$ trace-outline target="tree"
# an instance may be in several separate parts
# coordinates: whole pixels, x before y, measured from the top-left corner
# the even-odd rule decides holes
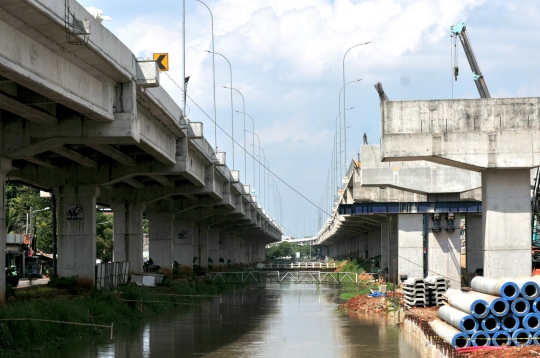
[[[112,260],[113,256],[113,214],[106,214],[102,212],[98,212],[96,216],[97,225],[96,226],[96,256],[104,262],[108,262]]]
[[[32,206],[35,211],[52,205],[49,198],[41,198],[39,194],[39,190],[19,183],[14,183],[8,182],[5,189],[6,201],[6,228],[8,233],[25,233],[26,229],[27,216]],[[38,212],[33,215],[34,229],[34,233],[36,237],[36,245],[39,250],[50,253],[52,250],[52,215],[51,210],[46,210]]]

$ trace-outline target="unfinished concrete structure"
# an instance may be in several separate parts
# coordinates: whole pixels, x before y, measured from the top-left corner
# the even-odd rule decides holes
[[[352,252],[362,257],[372,257],[381,253],[381,268],[388,268],[390,277],[395,276],[422,277],[426,275],[443,275],[451,279],[453,288],[460,285],[460,232],[458,223],[456,231],[448,227],[440,228],[448,213],[463,214],[471,217],[471,221],[479,221],[480,177],[478,173],[423,161],[414,162],[382,163],[380,159],[380,149],[378,145],[366,145],[361,148],[362,162],[353,162],[347,175],[348,184],[344,186],[335,211],[319,234],[321,244],[326,242],[337,247],[329,252],[339,255]],[[433,218],[437,214],[442,217],[436,222]],[[479,238],[479,234],[472,232],[471,237]],[[423,256],[426,247],[427,257]]]
[[[205,267],[212,259],[216,266],[220,258],[225,262],[250,263],[264,258],[264,244],[281,239],[281,231],[251,195],[248,186],[239,182],[239,172],[227,169],[224,153],[215,153],[203,135],[203,125],[185,118],[180,108],[159,85],[159,74],[155,61],[138,61],[132,52],[76,2],[66,3],[54,0],[9,0],[0,2],[0,145],[0,192],[3,196],[5,180],[15,180],[53,191],[58,199],[58,267],[60,276],[78,275],[81,284],[93,288],[95,277],[95,204],[109,205],[114,212],[114,260],[131,261],[131,272],[142,272],[142,219],[144,214],[150,221],[150,252],[153,259],[167,273],[171,272],[173,259],[191,268],[195,256],[198,264]],[[4,255],[0,255],[0,303],[5,300]],[[0,249],[5,249],[5,224],[0,228]],[[4,219],[4,200],[0,204],[0,225]]]
[[[418,101],[386,101],[381,103],[381,156],[383,161],[400,161],[425,160],[479,172],[482,176],[482,239],[478,248],[483,257],[484,276],[496,278],[506,276],[527,276],[531,274],[531,217],[530,169],[540,165],[540,147],[534,137],[538,135],[540,124],[538,98],[524,98],[502,99],[471,99]]]

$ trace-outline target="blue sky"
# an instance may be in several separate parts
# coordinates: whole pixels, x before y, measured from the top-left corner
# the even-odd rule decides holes
[[[346,107],[356,107],[347,114],[347,160],[358,152],[364,131],[370,143],[380,143],[379,98],[372,85],[381,81],[390,100],[437,99],[478,97],[464,53],[459,49],[460,76],[457,82],[452,78],[450,25],[465,21],[473,47],[492,97],[517,97],[538,96],[540,92],[538,59],[540,2],[529,0],[516,2],[493,0],[333,0],[206,0],[214,15],[215,51],[229,58],[233,72],[233,87],[243,92],[247,112],[252,116],[271,170],[316,204],[320,203],[331,161],[336,117],[340,111],[338,95],[343,83],[342,67],[343,55],[352,45],[372,41],[369,45],[357,47],[350,51],[345,60],[346,81],[362,78],[361,82],[346,86]],[[135,0],[80,0],[81,5],[98,7],[114,20],[103,23],[139,57],[151,57],[152,52],[168,52],[170,56],[170,76],[180,84],[182,75],[182,42],[181,38],[182,2],[178,0],[147,1]],[[186,0],[186,73],[190,78],[187,94],[213,118],[212,58],[205,50],[211,50],[211,30],[208,10],[196,0]],[[315,207],[282,184],[277,183],[283,203],[285,232],[300,236],[313,234],[319,229]],[[230,76],[228,65],[223,58],[215,56],[217,123],[231,134],[230,92],[221,86],[229,86]],[[214,124],[189,100],[187,114],[190,120],[203,122],[207,139],[213,144]],[[231,140],[218,129],[217,140],[219,151],[227,151],[227,164],[232,167]],[[162,76],[162,85],[180,105],[181,93],[166,76]],[[234,138],[243,143],[243,116],[235,112]],[[244,157],[240,147],[236,147],[234,169],[239,169],[244,182]],[[233,109],[242,111],[242,99],[234,92]],[[247,183],[253,186],[251,161],[248,156]],[[247,129],[251,131],[251,121],[247,119]],[[246,144],[251,152],[251,136]],[[266,207],[274,202],[268,197]]]

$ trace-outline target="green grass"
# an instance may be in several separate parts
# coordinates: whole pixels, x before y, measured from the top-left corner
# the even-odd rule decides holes
[[[344,300],[348,300],[357,296],[358,295],[365,295],[370,293],[370,290],[378,290],[380,284],[376,283],[371,284],[364,281],[358,284],[345,284],[341,287],[343,292],[340,295],[340,299]],[[389,292],[393,289],[393,285],[391,283],[387,283],[387,292]]]
[[[216,295],[231,288],[231,285],[215,285],[202,282],[187,282],[179,283],[166,280],[163,286],[155,288],[130,285],[119,287],[115,292],[103,291],[96,291],[75,295],[70,295],[56,289],[47,287],[37,287],[27,290],[16,290],[15,299],[11,298],[8,304],[0,307],[0,356],[11,355],[18,353],[27,352],[67,341],[104,333],[109,334],[109,330],[103,328],[34,321],[10,321],[5,319],[22,318],[30,318],[107,325],[114,323],[115,327],[164,311],[176,306],[174,302],[196,303],[206,299],[202,297],[187,297],[171,296],[171,294],[182,295]],[[128,302],[121,299],[127,300],[146,301],[166,301],[154,303],[143,303],[143,309],[141,313],[139,302]]]

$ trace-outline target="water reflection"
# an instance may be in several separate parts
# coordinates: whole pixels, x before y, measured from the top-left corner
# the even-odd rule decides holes
[[[182,307],[116,331],[112,342],[105,337],[52,348],[44,353],[43,357],[179,357],[308,357],[415,357],[420,356],[415,345],[407,342],[395,325],[384,317],[375,315],[349,316],[336,313],[335,309],[339,299],[339,290],[334,287],[298,284],[284,285],[269,285],[265,290],[250,288],[223,295],[221,305],[218,298],[199,306]]]

